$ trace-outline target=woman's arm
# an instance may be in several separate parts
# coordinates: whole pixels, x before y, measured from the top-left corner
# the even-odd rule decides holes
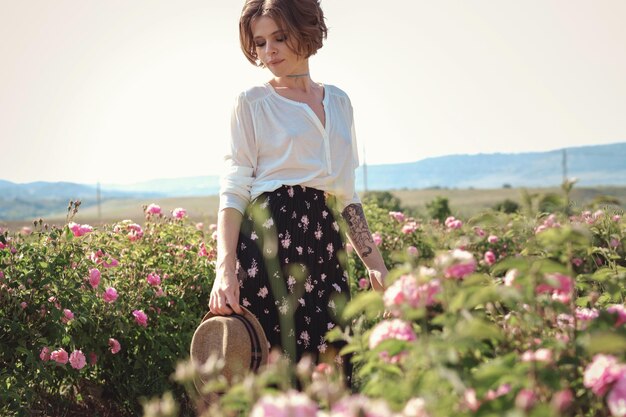
[[[234,208],[224,208],[218,212],[217,239],[217,251],[216,274],[215,280],[211,292],[209,302],[209,307],[211,312],[217,315],[229,315],[235,312],[241,315],[242,311],[239,304],[239,284],[236,272],[236,252],[240,228],[243,216],[240,211]]]
[[[370,281],[373,289],[379,291],[384,291],[384,280],[388,272],[381,254],[374,242],[373,238],[366,220],[362,205],[353,203],[348,205],[342,212],[342,216],[346,220],[348,227],[347,235],[352,245],[368,270]]]

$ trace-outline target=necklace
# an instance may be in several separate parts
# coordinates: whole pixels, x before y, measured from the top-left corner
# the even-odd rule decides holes
[[[291,78],[295,78],[309,76],[309,75],[308,71],[307,73],[298,74],[294,74],[286,75],[286,77]]]

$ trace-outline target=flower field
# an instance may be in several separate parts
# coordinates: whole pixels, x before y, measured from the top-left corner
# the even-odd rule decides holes
[[[214,276],[215,225],[192,224],[182,208],[166,213],[154,204],[143,208],[146,219],[142,226],[127,220],[97,228],[71,222],[61,228],[48,228],[41,222],[18,233],[0,232],[0,415],[193,416],[198,400],[191,381],[197,372],[215,376],[205,390],[227,392],[203,414],[212,416],[393,417],[454,416],[626,416],[626,221],[612,208],[574,213],[507,214],[489,211],[469,219],[448,218],[441,222],[369,205],[365,208],[371,231],[391,271],[384,294],[370,291],[364,268],[349,246],[345,250],[352,279],[352,301],[341,303],[343,326],[334,328],[327,337],[348,342],[342,352],[350,355],[354,368],[353,387],[346,389],[336,364],[289,363],[275,352],[267,369],[229,385],[219,377],[220,361],[211,361],[201,368],[187,361],[191,337],[205,311]]]

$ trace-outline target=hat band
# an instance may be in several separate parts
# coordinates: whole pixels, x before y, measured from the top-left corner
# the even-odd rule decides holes
[[[261,363],[262,355],[259,337],[258,336],[249,320],[243,316],[237,314],[230,316],[241,321],[246,329],[248,333],[249,337],[251,341],[251,358],[250,367],[253,371],[257,371]]]

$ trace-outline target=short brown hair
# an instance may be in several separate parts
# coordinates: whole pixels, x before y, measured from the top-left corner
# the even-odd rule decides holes
[[[307,58],[316,53],[323,45],[323,41],[327,36],[327,29],[319,0],[246,0],[239,22],[240,43],[243,53],[250,62],[258,67],[264,65],[257,62],[256,46],[253,40],[251,25],[254,19],[263,16],[271,17],[280,28],[287,33],[287,44],[297,55]]]

